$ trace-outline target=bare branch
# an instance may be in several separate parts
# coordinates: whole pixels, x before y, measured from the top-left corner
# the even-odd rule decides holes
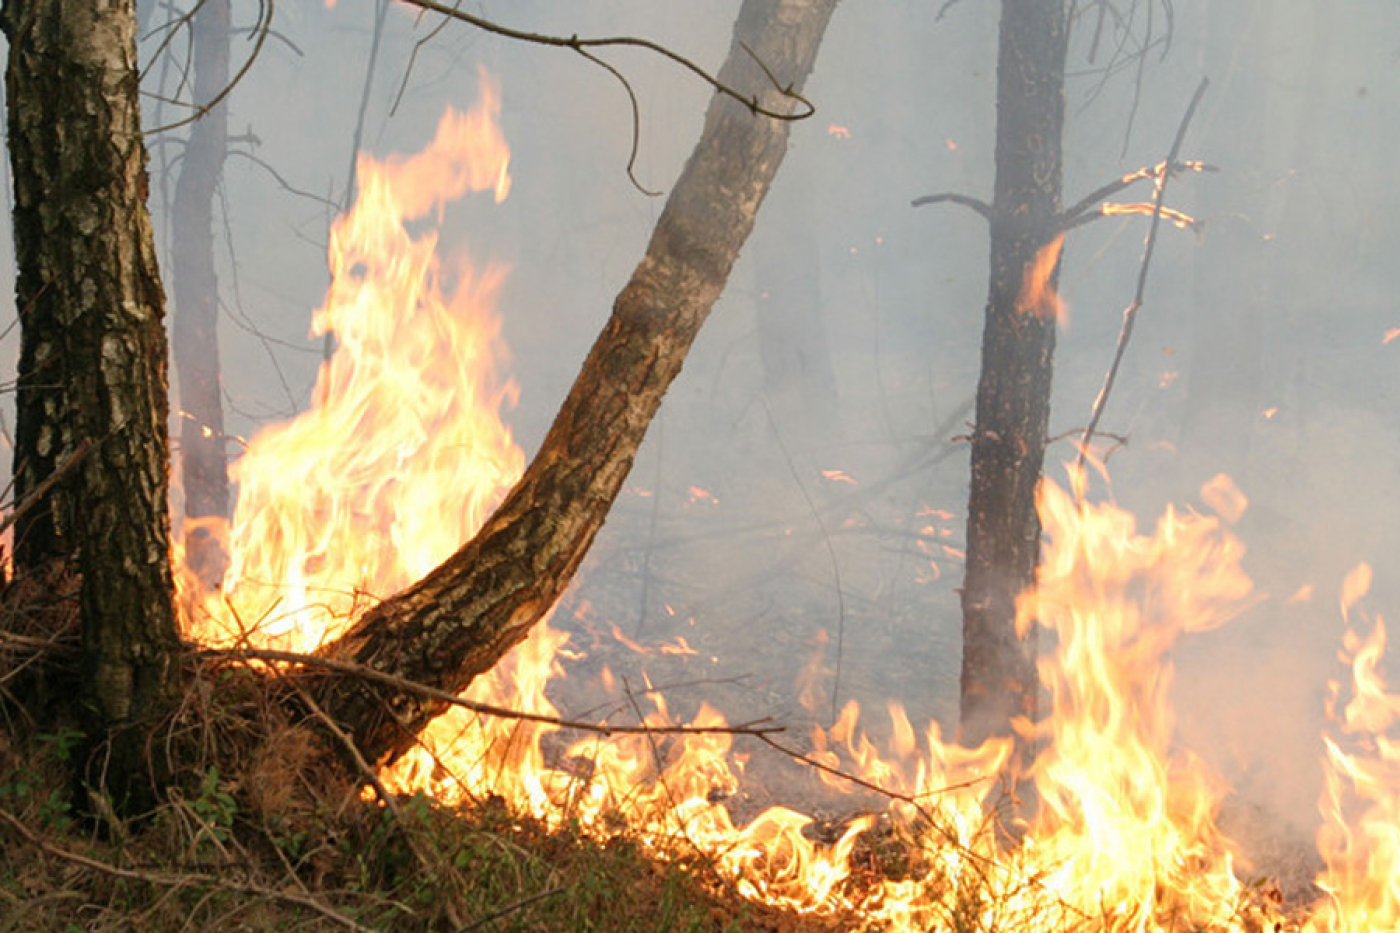
[[[993,214],[993,207],[985,202],[970,196],[954,193],[942,193],[924,196],[915,199],[911,202],[911,206],[916,207],[939,203],[952,203],[967,207],[974,211],[990,222]]]
[[[43,499],[58,482],[91,451],[94,445],[91,438],[84,438],[64,461],[57,465],[52,472],[25,497],[9,514],[0,520],[0,532],[4,531]]]
[[[152,136],[188,125],[200,119],[224,101],[249,72],[257,59],[271,31],[271,26],[276,0],[261,0],[259,12],[259,18],[254,27],[253,47],[245,60],[224,88],[207,101],[196,105],[194,110],[189,116],[144,132],[145,136]],[[187,21],[193,12],[183,20]]]
[[[646,49],[668,59],[693,73],[717,92],[738,101],[755,114],[789,122],[806,119],[816,112],[810,101],[791,86],[783,86],[764,68],[775,88],[784,96],[802,105],[803,109],[793,113],[763,107],[753,95],[746,94],[724,83],[693,61],[658,43],[644,38],[628,36],[589,38],[555,36],[516,30],[433,0],[404,0],[409,4],[474,26],[490,33],[517,40],[546,46],[570,49],[596,62],[596,55],[585,54],[585,50],[620,46]]]
[[[243,648],[226,649],[196,648],[198,655],[208,658],[285,663],[321,668],[391,687],[484,715],[537,723],[609,736],[615,734],[699,734],[767,735],[786,731],[784,727],[777,725],[764,725],[772,721],[766,718],[724,727],[670,726],[620,726],[585,722],[519,711],[466,699],[450,692],[361,665],[326,657],[279,650]]]
[[[1082,470],[1085,465],[1089,447],[1103,413],[1144,298],[1147,276],[1154,251],[1162,215],[1165,192],[1171,173],[1163,172],[1157,182],[1153,201],[1154,210],[1141,264],[1135,294],[1132,302],[1124,312],[1123,321],[1114,356],[1099,393],[1094,402],[1090,419],[1080,440],[1076,468]],[[1202,78],[1191,100],[1179,126],[1170,151],[1163,165],[1173,165],[1176,161],[1192,118],[1209,84],[1208,78]]]
[[[1167,163],[1162,162],[1152,166],[1145,166],[1101,186],[1061,213],[1058,229],[1062,231],[1079,225],[1081,216],[1099,207],[1104,200],[1117,194],[1138,181],[1150,178],[1159,179],[1165,169],[1170,175],[1183,172],[1212,173],[1218,171],[1217,167],[1198,160],[1173,161],[1167,170]]]

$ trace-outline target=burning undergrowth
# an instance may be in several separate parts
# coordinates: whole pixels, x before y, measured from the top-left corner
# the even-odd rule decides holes
[[[868,929],[1270,929],[1287,921],[1318,931],[1390,929],[1400,917],[1396,883],[1400,750],[1388,736],[1400,709],[1375,672],[1385,635],[1381,623],[1347,643],[1354,685],[1337,691],[1338,736],[1328,742],[1320,902],[1288,920],[1277,888],[1245,883],[1251,871],[1218,820],[1229,791],[1218,774],[1178,743],[1171,702],[1172,654],[1183,637],[1220,627],[1256,600],[1231,525],[1244,507],[1244,498],[1222,477],[1203,490],[1204,511],[1168,511],[1152,532],[1140,531],[1130,513],[1045,483],[1040,502],[1048,541],[1038,591],[1018,607],[1021,626],[1040,625],[1055,641],[1040,666],[1052,705],[1044,721],[1019,727],[1038,751],[1024,774],[1006,774],[1008,741],[965,749],[891,704],[878,746],[862,728],[860,708],[850,703],[809,736],[776,738],[753,725],[733,726],[705,702],[675,717],[666,691],[599,670],[590,731],[455,708],[432,724],[418,747],[372,778],[387,810],[423,794],[445,808],[502,800],[515,818],[604,840],[622,837],[649,855],[690,861],[755,901],[812,915],[854,917]],[[494,295],[500,272],[442,271],[429,220],[468,190],[506,195],[508,158],[495,121],[496,97],[490,89],[477,111],[446,116],[430,149],[410,159],[360,161],[361,201],[332,231],[331,290],[313,322],[317,333],[334,331],[341,346],[318,381],[315,409],[255,437],[237,466],[239,502],[228,536],[232,569],[216,594],[188,578],[182,595],[191,632],[206,644],[308,649],[336,636],[357,611],[422,575],[469,537],[519,474],[524,460],[499,415],[515,390],[496,373]],[[551,682],[584,653],[559,631],[543,625],[465,694],[468,700],[559,720]],[[857,792],[848,812],[820,822],[784,800],[760,808],[745,783],[779,773],[766,756],[782,754],[810,788],[801,804]],[[615,641],[658,652],[694,652],[683,638],[645,645],[614,629]],[[1359,579],[1349,586],[1348,611],[1364,590]]]

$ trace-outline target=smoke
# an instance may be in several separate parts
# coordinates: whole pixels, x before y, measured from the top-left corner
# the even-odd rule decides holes
[[[645,666],[656,681],[701,681],[680,693],[677,711],[708,698],[734,719],[773,714],[829,720],[832,699],[901,700],[915,721],[956,718],[961,558],[967,475],[964,435],[976,382],[987,253],[984,220],[951,204],[911,209],[912,197],[948,190],[987,198],[992,180],[996,21],[991,5],[957,4],[939,21],[926,4],[845,4],[837,13],[808,93],[819,113],[793,132],[792,150],[726,295],[677,382],[568,605],[580,644],[608,652],[610,623],[644,644],[684,636],[696,655],[613,661],[618,670]],[[1179,733],[1250,800],[1309,832],[1319,784],[1321,706],[1343,627],[1334,600],[1341,574],[1364,558],[1378,567],[1372,602],[1384,612],[1400,595],[1400,500],[1395,495],[1400,449],[1394,414],[1399,344],[1382,338],[1400,324],[1393,289],[1400,197],[1390,158],[1400,120],[1400,9],[1380,0],[1324,7],[1298,0],[1176,5],[1169,48],[1160,21],[1141,67],[1113,53],[1144,41],[1146,25],[1109,24],[1096,43],[1086,20],[1072,49],[1066,156],[1067,200],[1164,155],[1192,89],[1204,73],[1213,84],[1184,152],[1218,167],[1218,175],[1174,180],[1168,201],[1205,222],[1204,235],[1164,230],[1137,331],[1102,427],[1126,439],[1109,459],[1113,495],[1149,523],[1167,501],[1192,501],[1202,480],[1230,472],[1252,503],[1239,527],[1263,601],[1223,630],[1189,637],[1176,654]],[[513,266],[500,308],[521,399],[510,420],[527,452],[539,441],[616,293],[640,256],[661,203],[635,189],[624,170],[633,144],[630,108],[617,80],[574,54],[505,41],[392,7],[364,118],[364,144],[378,153],[421,149],[444,106],[471,102],[479,63],[500,78],[516,188],[505,205],[468,202],[447,209],[443,242]],[[245,436],[306,406],[322,348],[308,327],[325,287],[325,230],[342,200],[374,17],[368,4],[279,6],[280,33],[229,99],[236,151],[226,168],[220,219],[224,359],[230,433]],[[1099,220],[1066,240],[1062,291],[1073,317],[1059,345],[1051,434],[1083,428],[1131,295],[1147,224],[1129,217]],[[711,69],[720,60],[737,6],[616,2],[581,5],[518,3],[497,11],[514,26],[569,35],[635,34],[654,38]],[[666,61],[629,51],[614,58],[638,97],[637,177],[648,189],[668,186],[695,138],[709,89]],[[154,208],[162,238],[179,145],[154,141]],[[793,683],[805,669],[824,699],[805,711]],[[169,89],[170,71],[157,64],[146,73],[150,90]],[[1075,455],[1064,440],[1052,447],[1046,469]]]

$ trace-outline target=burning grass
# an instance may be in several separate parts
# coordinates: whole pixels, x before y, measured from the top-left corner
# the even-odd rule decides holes
[[[233,662],[188,657],[184,703],[152,747],[153,767],[168,788],[159,807],[132,820],[119,819],[105,802],[86,794],[79,775],[81,735],[74,729],[38,734],[10,689],[31,676],[68,677],[69,639],[61,633],[6,635],[0,672],[7,729],[0,733],[0,931],[110,930],[590,930],[765,931],[820,930],[829,926],[749,903],[714,875],[703,858],[660,863],[620,821],[606,839],[522,815],[495,795],[445,804],[420,792],[379,798],[363,793],[364,777],[349,774],[330,737],[313,717],[297,717],[286,680]]]

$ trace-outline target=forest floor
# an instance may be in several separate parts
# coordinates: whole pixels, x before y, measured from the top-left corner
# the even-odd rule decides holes
[[[337,757],[334,740],[306,720],[294,721],[280,679],[239,665],[213,663],[190,653],[182,709],[149,750],[164,787],[157,804],[134,818],[121,816],[83,780],[83,761],[92,761],[77,730],[37,731],[23,698],[33,696],[35,671],[54,667],[8,634],[0,649],[0,931],[372,930],[415,931],[715,931],[785,933],[850,929],[853,918],[800,916],[748,902],[701,857],[660,861],[624,825],[605,840],[571,825],[549,826],[511,812],[498,797],[451,807],[422,794],[378,796]]]

